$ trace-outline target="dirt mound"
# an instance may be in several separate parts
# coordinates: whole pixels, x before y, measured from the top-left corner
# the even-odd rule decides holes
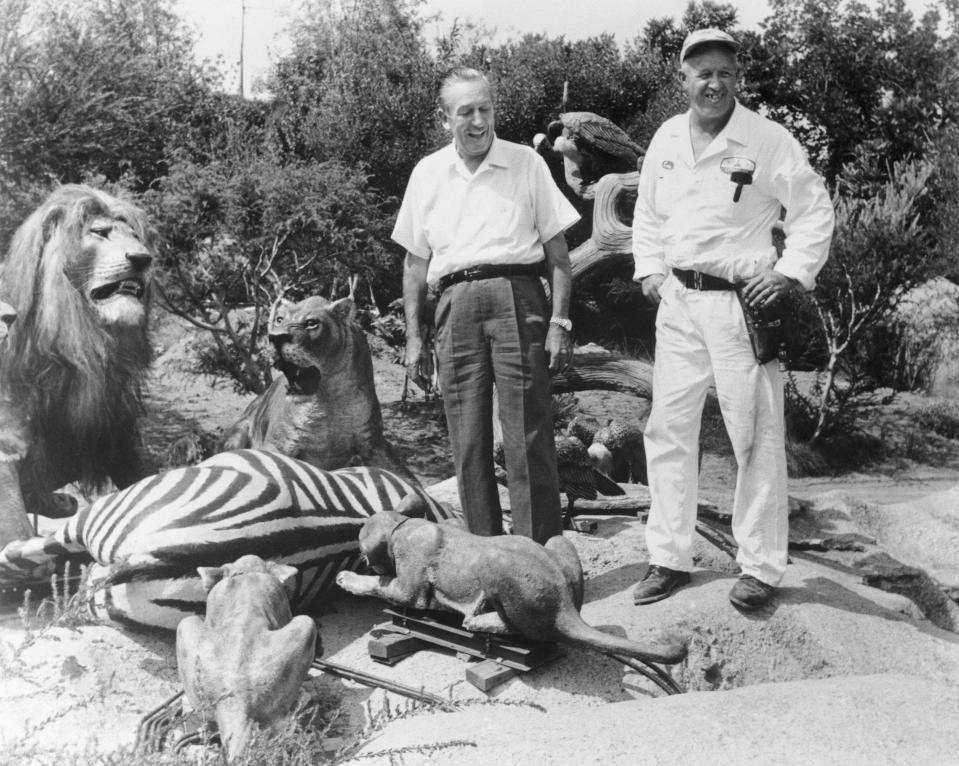
[[[769,728],[778,732],[776,713],[784,705],[795,719],[818,721],[825,698],[817,697],[812,680],[888,673],[911,677],[902,704],[913,701],[912,689],[926,689],[954,706],[959,684],[959,637],[927,622],[910,599],[866,586],[857,571],[802,555],[794,556],[781,592],[770,606],[753,614],[740,613],[726,599],[736,569],[726,555],[703,541],[696,543],[699,566],[690,584],[665,601],[640,608],[632,604],[630,590],[646,569],[642,521],[633,517],[599,517],[595,535],[569,534],[583,561],[587,579],[584,619],[605,630],[643,641],[671,632],[687,640],[690,657],[671,672],[691,692],[716,691],[715,695],[690,695],[678,704],[642,676],[605,656],[569,647],[561,658],[494,688],[488,696],[465,681],[466,661],[446,652],[422,651],[389,668],[375,663],[366,653],[371,630],[386,619],[377,600],[346,597],[333,600],[317,619],[327,659],[468,704],[458,716],[469,721],[462,726],[481,738],[484,763],[505,743],[518,752],[536,743],[545,750],[530,751],[529,763],[564,763],[566,738],[557,734],[556,747],[520,735],[508,726],[492,736],[489,722],[512,717],[536,731],[544,708],[550,721],[567,721],[565,730],[588,742],[595,757],[580,762],[626,763],[644,743],[625,723],[642,715],[644,733],[657,730],[650,718],[680,705],[687,715],[705,721],[718,709],[747,698],[755,714],[770,713]],[[51,742],[74,753],[109,751],[132,744],[139,718],[178,689],[171,638],[129,634],[109,625],[56,630],[14,657],[15,637],[5,630],[0,738],[5,755],[15,755]],[[397,708],[403,698],[323,675],[310,682],[310,692],[329,710],[340,710],[334,734],[344,737],[368,725],[370,712]],[[387,729],[403,733],[374,743],[427,742],[449,738],[447,718],[424,724],[406,718]],[[709,749],[716,736],[684,724],[682,746]],[[757,744],[746,717],[742,729],[731,729],[723,741],[737,753],[738,741]],[[859,745],[836,752],[836,762],[859,763]],[[909,725],[896,723],[896,734],[911,742],[912,708],[902,711]],[[779,683],[806,681],[794,692],[781,691]],[[774,748],[758,763],[783,762]],[[722,702],[727,693],[749,689],[748,696]],[[613,704],[643,701],[642,711]],[[510,756],[503,763],[524,762]],[[934,758],[911,762],[937,763]]]
[[[899,675],[877,675],[755,686],[722,694],[697,693],[654,700],[634,700],[591,709],[587,715],[572,708],[487,707],[403,718],[390,724],[365,748],[364,753],[393,753],[364,761],[376,766],[395,763],[400,752],[404,766],[456,763],[460,766],[485,766],[491,763],[508,764],[633,766],[644,763],[672,766],[707,763],[765,766],[808,766],[812,764],[891,766],[906,763],[946,766],[959,744],[959,688],[942,683]],[[937,724],[930,724],[929,712],[935,711]],[[465,743],[459,746],[441,747],[456,740]]]
[[[691,693],[671,698],[638,673],[605,656],[567,647],[562,657],[530,673],[519,675],[484,694],[465,680],[467,661],[447,652],[421,651],[390,668],[373,662],[366,651],[370,636],[385,619],[380,601],[343,597],[331,601],[316,618],[327,659],[463,703],[461,713],[399,713],[404,698],[320,674],[305,686],[327,714],[339,711],[330,736],[342,739],[366,727],[372,714],[388,709],[392,723],[371,741],[367,751],[393,751],[375,763],[440,763],[633,764],[647,761],[668,764],[952,763],[959,744],[959,637],[928,622],[912,599],[865,585],[866,573],[852,560],[872,544],[905,563],[923,567],[947,585],[956,574],[956,507],[959,472],[951,466],[936,474],[934,484],[908,481],[917,471],[890,477],[860,476],[790,482],[791,493],[813,499],[793,524],[795,537],[807,539],[856,534],[864,550],[794,550],[783,587],[771,606],[747,616],[731,606],[726,596],[739,569],[728,555],[697,538],[692,584],[661,603],[636,608],[629,593],[647,565],[642,519],[616,515],[598,516],[594,535],[570,534],[588,577],[584,619],[605,630],[642,641],[668,632],[684,637],[690,657],[671,672]],[[111,625],[52,630],[24,649],[24,632],[15,618],[0,627],[0,763],[56,762],[43,751],[77,754],[81,763],[132,744],[140,717],[178,690],[172,637],[131,634]],[[385,354],[374,358],[378,394],[384,409],[385,432],[426,482],[452,475],[441,407],[416,392],[409,403],[401,403],[403,369]],[[235,420],[249,398],[190,373],[171,361],[179,352],[161,355],[149,402],[167,439],[193,427],[211,433]],[[725,454],[706,454],[701,475],[702,496],[729,510],[735,469]],[[584,409],[642,420],[646,402],[603,393],[582,395]],[[477,745],[428,752],[431,743],[465,739]]]

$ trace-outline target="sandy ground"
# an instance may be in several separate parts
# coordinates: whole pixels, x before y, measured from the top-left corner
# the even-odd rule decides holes
[[[667,633],[684,638],[690,650],[687,660],[670,673],[690,694],[669,697],[645,678],[608,657],[572,647],[540,669],[517,675],[484,694],[466,680],[469,659],[442,651],[420,651],[390,668],[370,660],[367,644],[385,618],[382,603],[345,596],[334,599],[316,616],[326,659],[450,698],[461,708],[456,712],[409,711],[404,698],[319,673],[305,687],[326,711],[340,710],[330,735],[332,748],[377,717],[379,722],[365,749],[363,763],[510,764],[952,764],[959,744],[959,635],[934,625],[910,597],[863,584],[871,555],[887,552],[903,562],[921,565],[943,585],[959,586],[959,469],[900,463],[893,469],[838,478],[792,481],[790,491],[803,507],[793,521],[793,537],[805,542],[854,533],[862,543],[857,551],[795,550],[782,590],[770,606],[751,616],[738,612],[726,598],[738,570],[727,554],[698,538],[693,583],[666,601],[645,607],[633,607],[629,592],[646,567],[642,517],[599,515],[593,534],[567,533],[579,552],[588,579],[583,618],[605,630],[642,641]],[[43,762],[44,749],[65,747],[93,764],[98,755],[131,745],[141,716],[179,690],[171,637],[129,633],[108,625],[52,629],[30,643],[16,619],[0,623],[0,759],[5,763]],[[399,403],[403,373],[385,355],[375,362],[387,433],[427,484],[451,475],[440,411],[432,402]],[[212,431],[230,424],[248,398],[179,372],[171,355],[161,356],[150,406],[169,435],[192,426]],[[708,455],[703,466],[701,497],[728,511],[732,493],[732,467],[727,457]],[[584,396],[585,406],[623,414],[643,412],[644,402]]]

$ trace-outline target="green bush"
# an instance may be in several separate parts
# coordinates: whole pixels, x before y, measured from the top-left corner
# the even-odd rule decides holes
[[[208,370],[226,370],[243,389],[260,393],[270,382],[270,358],[262,354],[265,325],[272,307],[281,298],[296,300],[315,294],[341,298],[354,276],[362,278],[370,290],[391,294],[400,291],[395,258],[386,248],[392,223],[391,206],[370,188],[366,175],[338,162],[276,164],[271,158],[238,151],[235,155],[200,164],[183,157],[173,163],[167,176],[142,198],[162,231],[168,234],[159,263],[165,304],[175,313],[209,331],[213,346],[203,357]],[[237,321],[237,309],[245,309],[244,322]]]
[[[917,422],[922,428],[950,439],[959,439],[959,402],[948,400],[939,400],[926,405],[921,408],[916,416]]]

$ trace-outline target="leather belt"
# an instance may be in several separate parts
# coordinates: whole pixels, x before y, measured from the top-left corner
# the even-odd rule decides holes
[[[672,272],[679,280],[683,284],[689,289],[693,289],[705,291],[730,290],[735,290],[737,285],[724,279],[697,271],[673,268]]]
[[[521,276],[539,276],[543,274],[544,262],[540,262],[533,264],[523,264],[503,265],[487,264],[474,266],[449,273],[439,278],[438,283],[438,291],[441,293],[451,286],[459,282],[474,281],[500,277]]]

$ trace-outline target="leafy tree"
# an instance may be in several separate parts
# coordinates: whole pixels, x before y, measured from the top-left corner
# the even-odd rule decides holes
[[[302,159],[313,161],[333,160],[364,167],[374,185],[394,196],[402,193],[414,163],[435,145],[435,111],[436,71],[422,34],[422,22],[415,11],[417,3],[406,0],[354,0],[335,4],[327,0],[310,0],[299,22],[292,55],[279,64],[271,81],[280,103],[274,126],[280,147]]]
[[[830,185],[835,183],[843,167],[854,159],[856,148],[870,141],[873,151],[894,162],[917,154],[925,142],[926,132],[956,119],[955,68],[949,76],[951,58],[945,41],[938,35],[939,15],[932,9],[917,23],[902,0],[888,0],[873,10],[861,3],[838,0],[771,0],[773,14],[767,19],[760,45],[752,49],[747,73],[759,101],[768,109],[770,116],[793,130],[822,168]]]
[[[193,62],[192,39],[171,8],[170,0],[118,2],[111,0],[85,0],[67,5],[45,1],[28,13],[14,13],[25,6],[15,3],[3,20],[9,37],[0,92],[0,127],[7,184],[15,184],[26,179],[52,178],[75,182],[91,171],[113,180],[128,172],[143,187],[162,171],[166,141],[189,122],[197,94],[215,83],[212,73],[198,68]]]
[[[677,61],[684,39],[690,32],[705,28],[717,28],[737,36],[738,12],[732,4],[723,4],[705,0],[701,2],[690,0],[686,7],[681,22],[677,25],[673,18],[668,16],[652,18],[645,25],[641,38],[648,50],[658,52],[663,59],[671,62]]]

